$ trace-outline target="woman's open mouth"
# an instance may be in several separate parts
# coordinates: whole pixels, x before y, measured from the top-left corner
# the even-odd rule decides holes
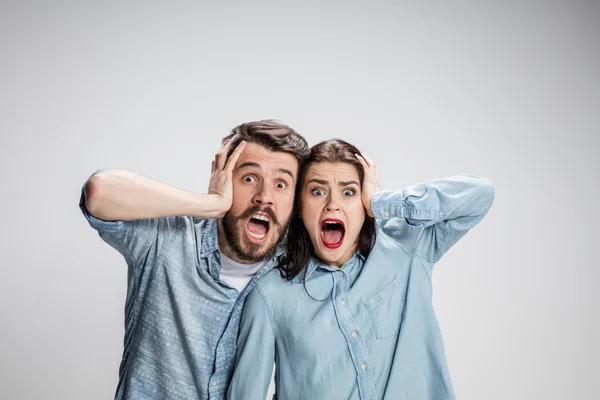
[[[327,248],[331,249],[335,249],[341,246],[343,242],[345,233],[345,226],[343,222],[339,219],[327,218],[321,222],[321,238],[323,243]]]
[[[246,227],[246,233],[248,238],[251,242],[259,244],[264,242],[270,227],[269,217],[265,214],[259,213],[255,213],[248,221]]]

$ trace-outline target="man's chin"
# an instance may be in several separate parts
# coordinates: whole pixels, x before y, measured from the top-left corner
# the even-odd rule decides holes
[[[239,249],[238,256],[246,260],[256,262],[260,261],[268,255],[270,249],[267,245],[262,245],[258,246],[254,244],[249,245],[246,243]]]
[[[236,261],[243,263],[256,263],[266,259],[272,258],[276,252],[277,246],[282,239],[281,230],[275,223],[265,232],[265,236],[262,237],[248,230],[246,219],[234,219],[226,217],[221,220],[226,242],[231,251],[231,257]]]
[[[247,238],[242,238],[241,242],[241,246],[237,249],[238,257],[243,260],[247,262],[252,262],[252,263],[261,261],[267,258],[273,257],[276,251],[277,243],[272,241],[267,238],[265,239],[269,240],[259,244],[252,241]]]

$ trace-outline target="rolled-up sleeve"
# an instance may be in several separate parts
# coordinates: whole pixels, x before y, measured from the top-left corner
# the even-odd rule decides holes
[[[151,219],[128,221],[105,221],[91,215],[87,209],[85,203],[85,192],[82,188],[79,203],[80,209],[91,227],[95,229],[104,241],[121,253],[130,267],[135,268],[144,263],[146,257],[151,249],[156,246],[159,227],[159,219]]]
[[[488,179],[470,175],[459,175],[454,177],[432,180],[410,186],[401,191],[378,191],[371,200],[371,207],[376,220],[383,231],[397,240],[411,251],[432,263],[437,262],[457,241],[482,220],[489,210],[494,200],[494,187]]]

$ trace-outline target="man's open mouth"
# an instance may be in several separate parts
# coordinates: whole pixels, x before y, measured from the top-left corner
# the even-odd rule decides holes
[[[270,221],[268,215],[260,213],[256,213],[249,219],[246,226],[246,230],[247,236],[249,240],[255,243],[262,243],[266,237],[270,227]]]
[[[343,243],[345,232],[345,225],[341,220],[337,219],[327,218],[321,222],[321,236],[323,244],[328,248],[333,249],[338,248]]]

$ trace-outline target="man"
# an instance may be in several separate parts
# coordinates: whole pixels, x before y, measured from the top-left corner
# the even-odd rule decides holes
[[[188,193],[127,171],[109,170],[96,173],[87,182],[79,205],[90,224],[103,239],[123,255],[129,267],[125,317],[125,341],[116,399],[223,399],[225,395],[235,360],[237,332],[244,299],[260,277],[275,266],[283,255],[282,246],[278,246],[287,229],[292,211],[298,168],[310,150],[303,137],[286,125],[268,120],[243,124],[233,129],[213,161],[208,194]]]

